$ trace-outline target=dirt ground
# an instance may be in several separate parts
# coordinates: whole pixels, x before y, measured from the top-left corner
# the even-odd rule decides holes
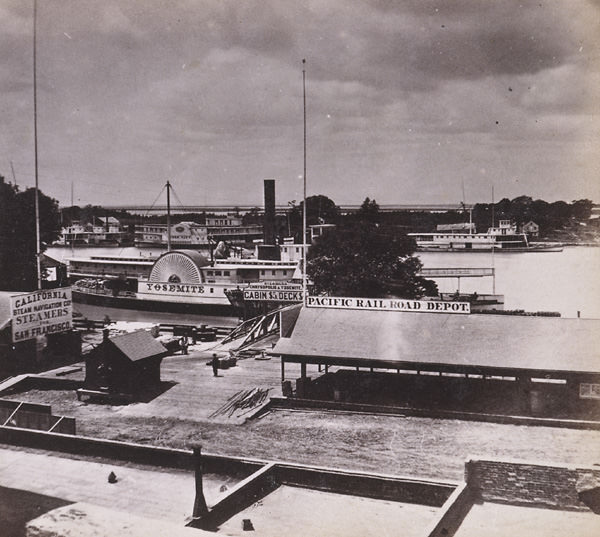
[[[536,426],[509,425],[453,420],[348,413],[339,411],[273,411],[258,419],[244,422],[244,417],[222,415],[210,417],[240,390],[258,388],[280,395],[281,367],[278,359],[264,360],[247,359],[238,362],[237,366],[220,372],[219,377],[214,377],[206,362],[210,355],[195,350],[190,356],[172,356],[164,359],[161,375],[167,386],[164,392],[150,401],[118,406],[104,405],[78,401],[73,390],[34,390],[2,397],[18,400],[50,404],[54,414],[76,418],[78,435],[189,449],[192,444],[201,443],[204,452],[269,460],[294,462],[322,466],[462,482],[465,461],[469,456],[500,457],[530,461],[575,463],[588,465],[600,463],[600,431],[578,430]],[[300,373],[286,364],[286,378],[295,379]],[[308,375],[318,375],[318,370],[309,368]]]

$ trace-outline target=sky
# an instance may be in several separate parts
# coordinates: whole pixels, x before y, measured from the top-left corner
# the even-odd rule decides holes
[[[307,195],[324,194],[339,204],[360,204],[366,196],[383,204],[486,202],[523,195],[550,201],[588,198],[600,203],[600,2],[596,0],[513,1],[509,0],[178,0],[38,0],[37,45],[38,173],[40,190],[65,206],[76,205],[154,204],[167,179],[174,185],[174,202],[189,205],[263,205],[263,179],[275,179],[277,204],[303,199],[303,63],[306,58]],[[24,188],[35,184],[33,98],[33,0],[0,0],[0,174]]]

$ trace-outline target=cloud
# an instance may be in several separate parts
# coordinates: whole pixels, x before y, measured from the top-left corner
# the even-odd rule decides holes
[[[441,201],[463,177],[482,184],[492,175],[520,177],[519,187],[529,183],[533,197],[542,197],[546,185],[557,193],[566,163],[576,165],[582,179],[564,181],[564,192],[582,189],[581,196],[594,197],[599,187],[590,187],[599,159],[584,142],[598,142],[600,69],[598,50],[598,5],[582,0],[549,3],[467,0],[429,1],[253,0],[183,0],[167,5],[161,0],[58,1],[40,2],[38,66],[41,172],[53,178],[58,196],[70,180],[85,184],[91,203],[112,199],[114,192],[103,185],[115,185],[132,198],[153,193],[138,186],[154,180],[159,188],[167,176],[183,185],[179,196],[194,198],[200,176],[206,202],[225,202],[231,194],[260,202],[260,187],[246,187],[265,177],[279,177],[281,196],[298,199],[297,177],[302,168],[302,58],[306,58],[310,162],[313,187],[347,203],[368,195],[353,188],[372,188],[382,200],[429,198]],[[16,0],[5,0],[0,8],[1,33],[0,88],[4,97],[0,105],[4,128],[0,136],[0,156],[30,170],[32,163],[31,6]]]
[[[227,4],[223,11],[217,19],[220,29],[220,37],[222,41],[230,46],[244,48],[255,52],[279,55],[284,51],[288,51],[293,47],[294,41],[292,36],[293,32],[284,10],[277,3],[259,2],[236,2]]]
[[[582,40],[593,35],[593,27],[581,21],[581,15],[571,17],[573,10],[560,4],[545,5],[541,9],[538,4],[513,2],[477,2],[372,2],[380,11],[360,19],[351,8],[343,9],[338,19],[342,25],[348,24],[352,29],[352,39],[362,44],[358,53],[350,62],[351,69],[335,71],[340,65],[332,65],[333,73],[342,78],[357,76],[379,86],[383,85],[413,91],[431,88],[445,79],[474,79],[503,74],[520,75],[555,67],[567,61]]]

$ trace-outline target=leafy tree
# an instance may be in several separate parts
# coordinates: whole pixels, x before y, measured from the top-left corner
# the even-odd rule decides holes
[[[509,218],[511,214],[512,203],[508,198],[504,198],[501,200],[495,206],[496,217],[497,216],[504,218]]]
[[[254,207],[249,211],[242,217],[242,221],[244,225],[254,225],[263,223],[263,217],[259,208],[258,207]]]
[[[531,197],[525,196],[524,195],[516,198],[511,201],[510,210],[510,218],[515,221],[517,225],[521,225],[531,220],[535,220],[532,208],[533,201]]]
[[[524,206],[528,206],[532,204],[533,200],[530,196],[522,195],[515,198],[512,201],[513,204],[523,205]]]
[[[328,223],[337,223],[339,218],[339,209],[335,203],[329,197],[322,195],[314,195],[306,198],[307,226]],[[304,201],[297,205],[293,205],[289,215],[290,227],[292,234],[299,243],[302,238],[303,212]]]
[[[339,209],[335,203],[329,197],[322,195],[307,196],[306,202],[307,220],[307,225],[314,225],[324,223],[336,223],[339,216]],[[298,209],[301,216],[303,209],[303,202],[300,202]]]
[[[0,289],[12,291],[29,291],[37,288],[36,235],[35,210],[35,188],[30,188],[20,193],[17,186],[5,183],[4,178],[0,175]],[[41,248],[42,253],[46,248],[46,244],[50,244],[58,238],[60,227],[59,223],[58,202],[40,192],[39,197]]]
[[[571,216],[571,208],[567,202],[561,201],[557,201],[550,204],[550,208],[553,218],[561,218],[566,219]]]
[[[587,220],[591,216],[594,203],[588,199],[581,199],[579,200],[574,200],[572,203],[572,216],[579,220]]]
[[[416,248],[415,241],[404,234],[392,233],[373,224],[362,223],[329,231],[316,240],[307,253],[307,274],[314,284],[314,293],[319,294],[324,293],[336,296],[375,297],[396,296],[404,298],[418,298],[425,295],[432,296],[438,295],[436,284],[417,275],[422,266],[420,260],[412,255]]]
[[[357,218],[361,221],[376,223],[380,221],[380,208],[378,204],[375,199],[371,200],[369,197],[366,197],[357,213]]]
[[[538,199],[534,201],[533,200],[532,207],[533,214],[538,215],[545,215],[548,213],[549,209],[549,203],[544,200]]]

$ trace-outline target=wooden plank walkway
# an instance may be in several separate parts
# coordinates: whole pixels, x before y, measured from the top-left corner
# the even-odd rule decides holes
[[[269,391],[269,396],[281,395],[281,370],[279,358],[274,358],[270,360],[250,358],[238,359],[236,366],[228,369],[220,369],[216,378],[213,374],[212,366],[208,365],[214,351],[221,357],[229,354],[224,349],[213,344],[212,349],[203,344],[198,352],[195,347],[190,347],[191,351],[188,355],[175,355],[163,359],[161,370],[161,381],[174,383],[170,388],[150,402],[144,403],[133,403],[119,409],[119,414],[126,416],[172,418],[202,420],[227,423],[243,423],[250,414],[235,413],[231,415],[217,412],[227,402],[241,392],[257,389]],[[253,346],[259,352],[272,350],[271,342],[268,338]],[[299,376],[299,370],[294,374],[294,366],[286,366],[286,378],[294,378],[293,375]]]

